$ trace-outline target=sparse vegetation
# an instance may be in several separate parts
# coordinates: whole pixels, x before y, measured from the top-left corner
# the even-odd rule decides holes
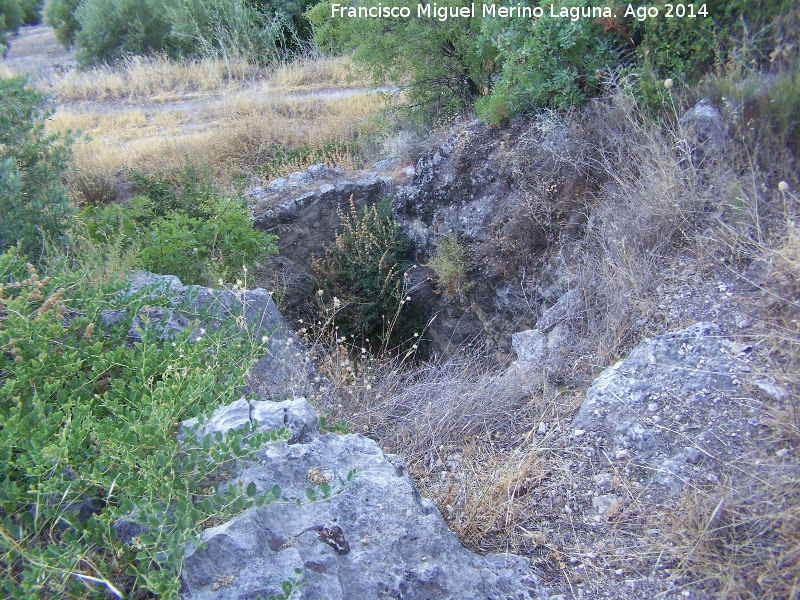
[[[484,270],[520,278],[523,296],[538,283],[534,266],[549,260],[581,298],[563,317],[566,342],[539,379],[520,381],[503,372],[492,349],[464,346],[439,356],[424,353],[426,315],[412,314],[405,275],[410,244],[382,204],[340,212],[343,229],[314,267],[320,292],[309,290],[317,320],[297,326],[344,400],[317,407],[337,431],[365,432],[405,461],[423,495],[432,497],[464,543],[475,550],[522,552],[557,587],[603,593],[610,582],[639,581],[668,569],[670,585],[720,598],[793,598],[800,588],[800,538],[796,459],[800,376],[800,243],[797,157],[800,147],[797,9],[784,1],[708,3],[708,17],[689,20],[487,20],[330,21],[331,3],[293,2],[275,22],[273,3],[195,4],[176,34],[159,7],[139,19],[154,26],[133,31],[122,18],[136,3],[105,0],[109,5],[51,0],[47,15],[62,43],[77,42],[95,68],[40,75],[33,84],[55,96],[56,111],[44,127],[43,96],[18,79],[0,83],[0,171],[0,381],[3,391],[0,450],[6,483],[0,484],[0,561],[6,594],[17,597],[175,592],[181,548],[213,517],[257,501],[241,490],[210,507],[186,490],[207,482],[214,465],[201,457],[165,491],[158,477],[181,458],[171,425],[232,399],[232,384],[261,347],[248,338],[159,344],[151,326],[140,343],[126,348],[125,335],[142,299],[115,296],[130,269],[141,268],[178,275],[187,283],[230,282],[276,248],[276,239],[253,230],[247,205],[231,183],[265,181],[320,162],[350,170],[371,164],[385,126],[374,118],[388,107],[411,106],[428,121],[477,112],[496,124],[527,111],[540,111],[518,145],[496,137],[517,210],[493,227],[501,266],[474,261],[472,240],[446,234],[428,260],[440,292],[469,306]],[[593,377],[646,337],[688,325],[694,315],[674,315],[670,304],[723,276],[750,286],[725,297],[745,309],[753,326],[732,327],[730,336],[752,347],[754,376],[774,377],[788,392],[786,399],[759,400],[758,438],[745,440],[741,455],[714,457],[721,479],[691,486],[654,506],[637,466],[586,453],[569,426]],[[378,80],[407,88],[407,95],[388,98],[355,90],[330,98],[324,91],[363,85],[348,78],[348,58],[308,58],[264,65],[305,43],[305,10],[319,45],[347,51]],[[725,152],[702,162],[679,118],[703,96],[720,109]],[[575,473],[579,464],[613,469],[615,502],[601,521],[583,522],[575,507],[586,483]],[[561,180],[530,156],[543,140],[582,139],[581,152],[558,155],[584,182],[565,205],[552,202]],[[109,527],[145,497],[142,519],[161,513],[174,498],[184,503],[176,519],[131,545],[114,539]],[[383,142],[385,155],[410,164],[427,137],[451,132],[446,124],[429,134],[391,133]],[[124,320],[101,336],[101,310],[123,310]],[[68,140],[56,133],[70,128],[90,133],[75,145],[70,171]],[[87,495],[105,499],[83,523],[77,517]],[[115,24],[106,14],[121,16],[107,49],[96,41]],[[228,9],[248,14],[242,30],[230,26]],[[85,212],[69,233],[70,200]],[[69,264],[58,257],[38,263],[50,241],[51,253],[69,252]],[[134,198],[117,196],[124,182],[134,185]],[[761,397],[743,383],[741,402]],[[256,22],[268,38],[248,38]],[[213,451],[232,456],[227,440]],[[550,302],[528,305],[538,315]]]
[[[437,293],[445,293],[450,299],[468,291],[474,286],[474,281],[470,280],[469,273],[471,267],[469,257],[457,234],[450,234],[442,239],[428,262],[428,266],[433,269],[438,279]]]

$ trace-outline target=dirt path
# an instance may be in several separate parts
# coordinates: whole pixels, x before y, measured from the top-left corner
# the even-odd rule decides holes
[[[65,50],[56,40],[52,29],[47,25],[23,26],[17,35],[9,36],[10,48],[6,58],[0,61],[0,66],[5,74],[15,74],[30,73],[35,76],[43,76],[53,72],[63,71],[75,67],[74,52]]]
[[[370,88],[366,87],[332,87],[320,89],[285,89],[270,87],[266,82],[257,80],[234,91],[188,91],[176,94],[174,98],[157,101],[146,97],[90,99],[72,100],[56,97],[53,104],[59,109],[75,113],[103,116],[140,110],[144,114],[155,114],[172,111],[182,113],[191,118],[197,117],[199,112],[222,107],[245,96],[256,96],[260,102],[300,102],[312,100],[332,100],[368,93],[390,93],[398,91],[395,87]],[[52,29],[45,25],[22,27],[17,35],[10,37],[11,46],[6,58],[0,61],[0,75],[7,76],[16,74],[29,73],[34,80],[45,81],[53,75],[77,68],[74,51],[64,49],[56,40]]]

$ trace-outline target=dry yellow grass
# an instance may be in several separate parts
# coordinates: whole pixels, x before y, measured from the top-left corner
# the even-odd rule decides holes
[[[228,64],[218,59],[203,59],[188,61],[175,61],[163,56],[148,57],[130,56],[115,66],[102,66],[84,71],[73,69],[63,72],[53,72],[36,82],[39,88],[54,95],[61,101],[124,99],[144,98],[152,102],[160,102],[201,97],[256,87],[262,93],[279,91],[283,92],[303,90],[308,91],[330,88],[343,88],[364,86],[367,82],[349,77],[349,60],[339,57],[302,58],[270,68],[261,68],[242,59]]]
[[[217,102],[200,101],[172,110],[151,110],[135,108],[121,111],[75,111],[59,107],[48,123],[49,130],[80,130],[86,135],[74,148],[74,167],[79,173],[116,172],[123,168],[170,169],[182,164],[188,158],[198,163],[210,165],[222,184],[237,176],[251,174],[273,156],[276,148],[320,148],[327,143],[347,143],[375,127],[370,118],[386,107],[386,99],[376,94],[364,92],[337,98],[302,97],[298,99],[266,97],[255,91],[222,94]]]
[[[343,88],[368,86],[370,82],[357,74],[351,67],[349,60],[341,57],[324,57],[315,59],[302,58],[276,67],[269,75],[268,82],[270,86],[280,89],[292,89],[296,88],[317,89],[332,87]]]
[[[161,101],[198,92],[211,92],[240,85],[241,81],[254,74],[257,70],[247,63],[235,63],[230,75],[221,61],[203,60],[176,62],[164,56],[148,57],[130,56],[115,67],[103,66],[84,71],[74,69],[60,73],[53,73],[37,84],[42,90],[55,94],[58,99],[70,101],[144,97],[152,101]]]

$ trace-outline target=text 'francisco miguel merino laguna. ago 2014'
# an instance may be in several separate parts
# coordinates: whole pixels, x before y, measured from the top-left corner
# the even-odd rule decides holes
[[[538,6],[486,4],[482,3],[476,8],[476,3],[462,7],[439,6],[435,3],[410,6],[393,5],[351,6],[333,3],[331,9],[331,18],[406,18],[415,17],[443,21],[456,18],[467,19],[479,16],[485,18],[524,18],[536,20],[545,17],[567,19],[571,20],[626,17],[632,17],[640,21],[650,18],[694,18],[708,16],[706,4],[665,4],[657,6],[635,6],[628,4],[623,11],[620,6],[613,9],[608,6],[589,6],[557,7],[552,4],[545,7]]]

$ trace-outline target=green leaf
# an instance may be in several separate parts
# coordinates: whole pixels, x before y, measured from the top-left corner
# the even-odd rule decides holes
[[[250,482],[247,487],[246,492],[248,497],[253,497],[257,492],[257,487],[255,483],[254,482]]]

